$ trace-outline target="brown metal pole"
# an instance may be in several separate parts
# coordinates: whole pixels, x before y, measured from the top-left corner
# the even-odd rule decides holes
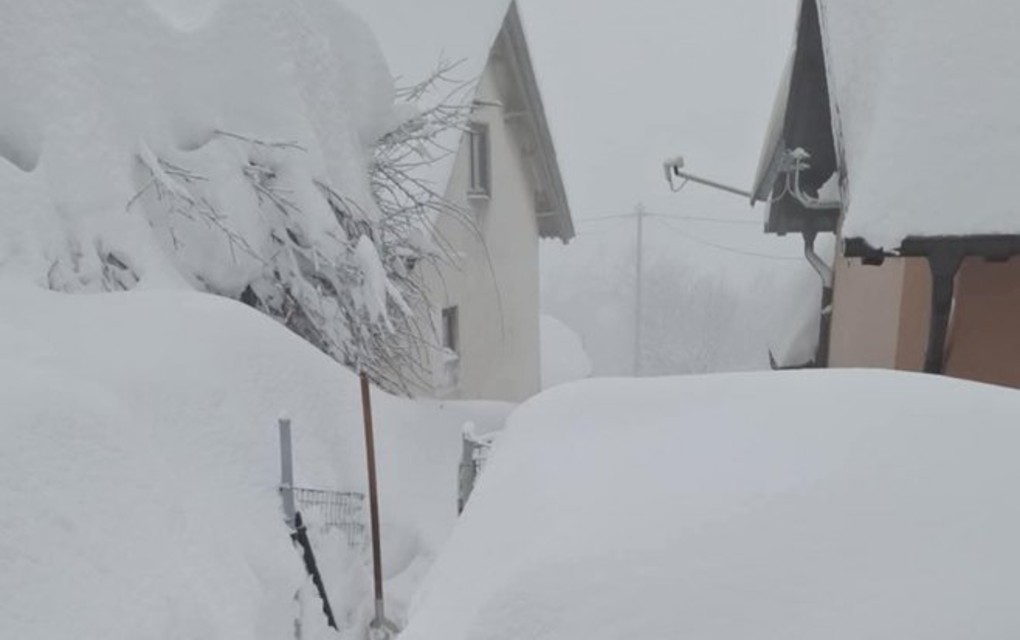
[[[373,561],[374,579],[375,618],[371,624],[374,628],[385,624],[380,531],[375,452],[369,379],[365,372],[360,372],[360,379],[367,461]]]

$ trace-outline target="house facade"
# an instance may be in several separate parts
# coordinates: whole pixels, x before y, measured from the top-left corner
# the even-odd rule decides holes
[[[421,311],[423,332],[434,337],[423,353],[431,379],[417,389],[421,394],[445,398],[521,401],[540,391],[539,278],[539,241],[551,237],[567,243],[573,236],[573,224],[517,5],[507,1],[445,0],[410,9],[437,26],[423,42],[415,44],[414,16],[387,9],[388,1],[370,0],[362,10],[386,52],[397,51],[390,63],[396,76],[424,77],[421,60],[438,61],[442,55],[461,62],[454,71],[474,77],[473,86],[461,99],[468,113],[466,127],[447,143],[453,152],[427,168],[428,177],[461,214],[437,218],[435,228],[452,258],[441,263],[421,264],[419,271],[432,308]],[[457,19],[457,15],[475,17],[475,21]]]
[[[830,367],[873,367],[924,372],[932,316],[932,272],[925,257],[888,257],[879,265],[867,265],[861,259],[843,256],[836,263],[834,304],[830,340]],[[1020,263],[1015,256],[1003,261],[975,255],[963,259],[954,278],[952,295],[944,339],[942,373],[956,377],[1020,388]]]
[[[1013,71],[1020,60],[1011,35],[1020,24],[1020,11],[951,3],[936,6],[912,2],[802,0],[794,46],[780,88],[754,188],[754,200],[769,202],[766,232],[802,234],[809,257],[818,234],[837,234],[834,263],[815,265],[828,291],[819,309],[823,319],[816,364],[835,367],[875,367],[938,373],[1020,388],[1020,216],[1009,178],[1020,169],[1020,137],[1015,114],[1020,107],[1020,82]]]

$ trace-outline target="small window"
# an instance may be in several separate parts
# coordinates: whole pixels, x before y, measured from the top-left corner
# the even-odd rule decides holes
[[[442,309],[442,346],[446,349],[455,353],[459,353],[459,314],[457,306],[453,306]]]
[[[468,132],[470,164],[470,172],[468,190],[469,195],[480,196],[491,196],[490,148],[489,137],[489,129],[487,125],[479,123],[472,123]]]

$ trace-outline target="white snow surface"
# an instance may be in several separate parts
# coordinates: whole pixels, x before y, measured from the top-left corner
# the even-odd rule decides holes
[[[566,324],[554,317],[543,314],[540,318],[540,336],[541,380],[543,389],[588,377],[592,374],[592,362],[585,350],[580,336]]]
[[[285,412],[293,421],[296,483],[314,488],[364,492],[365,466],[358,382],[353,375],[272,320],[233,301],[194,292],[138,292],[73,296],[0,282],[0,579],[0,638],[54,638],[155,639],[204,638],[274,640],[293,637],[296,591],[304,582],[304,569],[284,524],[280,498],[277,417]],[[456,519],[456,478],[462,423],[494,413],[488,406],[422,403],[374,393],[384,538],[384,568],[389,579],[391,614],[397,617]],[[324,563],[334,607],[348,625],[366,621],[370,608],[368,567],[356,559],[332,565],[326,552]],[[325,627],[317,602],[306,603],[304,619]]]
[[[848,175],[848,199],[843,236],[861,237],[877,248],[896,249],[903,238],[913,235],[924,236],[1020,233],[1020,218],[1013,186],[1020,166],[1020,123],[1015,116],[1020,108],[1020,51],[1015,42],[1020,20],[1020,4],[1006,0],[972,3],[917,0],[823,0],[821,5],[831,92],[838,115]]]
[[[1020,571],[1020,518],[1015,507],[1020,470],[1014,459],[1020,438],[1014,419],[1020,409],[1020,394],[1012,390],[939,377],[880,371],[828,370],[646,379],[594,379],[558,387],[529,400],[511,416],[455,532],[420,594],[404,639],[499,639],[618,640],[622,638],[777,639],[1008,638],[1020,634],[1020,610],[1014,605]]]
[[[442,102],[457,106],[469,106],[476,95],[476,85],[489,59],[490,52],[510,5],[509,0],[340,0],[342,4],[361,16],[368,24],[379,43],[397,86],[406,88],[427,80],[443,62],[457,64],[449,75],[454,84],[440,83],[422,97],[416,105],[420,110]],[[420,168],[420,177],[430,182],[439,193],[444,193],[451,175],[456,152],[460,145],[461,131],[452,129],[440,133],[433,163]],[[462,89],[450,94],[459,82],[469,83]]]
[[[155,163],[157,158],[199,173],[203,179],[192,185],[255,254],[271,254],[270,226],[241,170],[253,161],[270,167],[301,212],[310,243],[339,228],[313,181],[324,181],[371,215],[365,148],[396,124],[393,89],[376,42],[362,21],[331,0],[50,0],[46,2],[0,1],[0,85],[5,89],[0,111],[0,270],[60,290],[97,290],[104,270],[103,256],[110,254],[140,276],[139,286],[196,286],[234,295],[265,268],[206,222],[179,215],[166,220],[154,216],[161,206],[151,197],[134,200],[154,173],[163,179],[171,196],[182,192]],[[259,147],[225,133],[272,142],[295,142],[301,149]]]

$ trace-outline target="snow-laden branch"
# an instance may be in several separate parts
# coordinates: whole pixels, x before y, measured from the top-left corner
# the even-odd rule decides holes
[[[455,152],[442,145],[444,131],[463,130],[470,110],[461,94],[474,85],[451,79],[457,64],[442,63],[432,76],[397,93],[401,101],[430,101],[429,105],[378,139],[372,150],[367,176],[373,201],[359,202],[324,175],[307,175],[308,157],[307,147],[296,141],[265,140],[253,135],[216,130],[199,152],[159,154],[143,143],[137,151],[138,189],[127,205],[129,211],[142,210],[151,227],[163,236],[179,262],[200,265],[191,270],[196,286],[217,294],[236,298],[276,319],[346,366],[367,371],[375,381],[392,391],[408,393],[432,387],[426,354],[437,347],[431,300],[421,277],[420,265],[456,265],[460,251],[442,236],[440,220],[451,219],[481,237],[470,214],[445,198],[440,189],[421,177],[420,169]],[[134,274],[111,252],[102,266],[109,288],[129,288]]]

